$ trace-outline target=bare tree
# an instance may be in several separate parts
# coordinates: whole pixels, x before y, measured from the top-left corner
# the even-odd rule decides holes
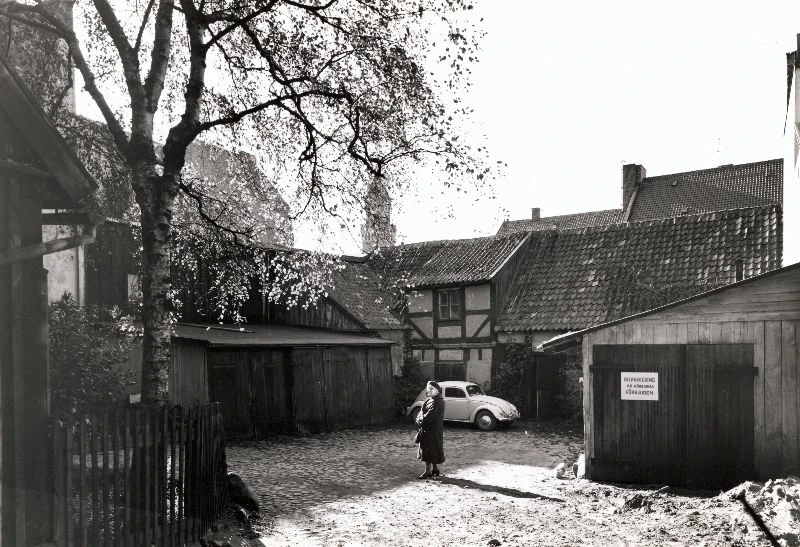
[[[460,111],[446,109],[424,63],[434,58],[447,78],[443,88],[458,89],[476,56],[476,36],[466,16],[472,8],[467,0],[283,0],[78,0],[75,11],[83,16],[87,37],[82,43],[72,28],[54,13],[51,0],[0,1],[0,13],[15,23],[43,30],[62,40],[129,170],[140,215],[143,251],[142,291],[144,332],[142,394],[145,403],[162,405],[167,399],[170,338],[170,254],[176,199],[187,200],[206,224],[235,241],[247,240],[253,228],[226,220],[224,200],[215,200],[183,174],[187,147],[202,134],[257,151],[274,178],[289,177],[297,181],[298,211],[319,210],[337,216],[339,207],[355,202],[367,178],[385,176],[389,166],[430,155],[447,170],[482,178],[484,173],[472,164],[468,150],[452,135],[452,121]]]

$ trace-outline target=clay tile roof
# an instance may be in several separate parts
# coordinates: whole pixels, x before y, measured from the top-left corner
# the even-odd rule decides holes
[[[527,235],[526,233],[513,233],[507,235],[455,240],[430,241],[382,248],[372,253],[369,257],[370,266],[386,280],[408,287],[417,287],[488,281],[494,273],[520,246]]]
[[[579,229],[533,233],[517,275],[511,286],[497,328],[504,331],[577,330],[661,305],[735,281],[737,261],[741,260],[745,278],[781,267],[781,205],[770,205],[763,207],[712,212],[666,219]]]
[[[623,221],[623,209],[617,209],[605,210],[545,217],[535,220],[531,219],[511,220],[504,221],[496,235],[503,235],[518,232],[543,231],[555,228],[564,229],[581,228],[618,223]]]
[[[645,178],[640,187],[629,218],[631,222],[649,219],[665,218],[688,214],[759,206],[782,203],[783,189],[783,159],[765,161],[735,165],[727,165],[714,168]]]
[[[334,272],[333,277],[334,285],[328,289],[329,297],[342,307],[369,330],[395,330],[404,328],[400,321],[389,309],[392,303],[391,295],[386,294],[380,289],[378,277],[363,260],[343,261],[343,268]]]

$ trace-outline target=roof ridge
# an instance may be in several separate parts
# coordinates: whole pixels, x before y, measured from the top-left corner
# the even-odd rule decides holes
[[[698,173],[713,171],[717,171],[723,169],[729,169],[755,165],[782,162],[784,158],[776,158],[772,159],[738,164],[725,164],[710,168],[699,169],[659,175],[645,177],[642,181],[647,181],[657,179],[659,179],[681,175],[688,175]]]
[[[512,239],[516,237],[521,237],[519,231],[507,234],[495,234],[487,236],[480,236],[472,238],[458,238],[452,239],[430,240],[400,244],[389,246],[380,247],[369,254],[371,255],[380,252],[381,249],[393,249],[415,247],[422,247],[422,246],[439,244],[461,242],[467,242],[483,240],[493,240]]]
[[[575,233],[583,231],[587,233],[605,231],[613,227],[622,226],[628,227],[632,226],[647,225],[653,226],[662,225],[669,222],[686,219],[687,221],[696,220],[704,216],[719,214],[726,214],[743,211],[754,210],[765,210],[773,208],[781,208],[781,204],[774,203],[764,205],[716,210],[666,217],[628,222],[614,223],[598,226],[591,226],[579,228],[560,228],[556,230],[559,234],[567,232],[571,233]]]
[[[504,224],[513,222],[517,223],[522,222],[545,222],[551,219],[558,219],[583,215],[597,214],[601,213],[620,212],[624,210],[621,208],[610,208],[612,209],[607,209],[569,213],[558,215],[554,215],[543,217],[537,219],[527,218],[513,220],[509,219],[504,220]]]

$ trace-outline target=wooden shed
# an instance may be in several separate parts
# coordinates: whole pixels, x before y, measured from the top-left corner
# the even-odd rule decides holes
[[[190,405],[215,401],[221,402],[227,436],[233,438],[261,437],[273,432],[294,432],[307,433],[390,422],[394,415],[391,352],[392,341],[363,335],[297,327],[274,325],[221,326],[217,325],[177,325],[174,339],[173,364],[170,376],[170,398],[174,404]]]
[[[85,215],[62,215],[73,217],[68,222],[61,218],[60,223],[85,225],[79,236],[42,241],[42,224],[56,223],[43,214],[43,209],[76,209],[81,200],[95,188],[93,181],[50,123],[36,101],[4,59],[0,55],[0,428],[3,432],[0,458],[0,545],[36,545],[51,538],[50,522],[54,509],[50,503],[50,473],[48,428],[49,392],[47,337],[47,273],[43,268],[43,255],[93,242],[96,219]]]
[[[555,352],[582,344],[583,358],[585,446],[588,479],[640,483],[661,483],[699,487],[724,487],[749,479],[800,474],[800,429],[797,422],[800,405],[798,370],[800,339],[800,264],[795,264],[646,312],[555,338],[540,347]]]

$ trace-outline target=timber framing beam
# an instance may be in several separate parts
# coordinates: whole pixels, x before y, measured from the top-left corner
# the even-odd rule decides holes
[[[11,249],[0,252],[0,266],[25,261],[53,253],[66,250],[86,244],[94,243],[96,235],[96,231],[97,225],[103,222],[103,217],[85,214],[85,218],[86,222],[83,226],[82,234],[66,238],[62,238]]]
[[[9,171],[20,174],[36,177],[45,180],[51,180],[52,176],[48,172],[36,167],[0,158],[0,170]]]

